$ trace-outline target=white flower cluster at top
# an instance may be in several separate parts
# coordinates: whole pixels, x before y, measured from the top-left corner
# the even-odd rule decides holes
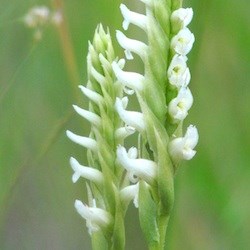
[[[62,14],[60,10],[54,11],[50,10],[47,6],[36,6],[31,8],[25,16],[23,21],[24,23],[27,27],[35,30],[34,37],[36,40],[40,40],[42,36],[43,30],[47,24],[59,25],[62,21]]]

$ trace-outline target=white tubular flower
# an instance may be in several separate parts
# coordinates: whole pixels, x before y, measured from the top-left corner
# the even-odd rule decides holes
[[[183,137],[173,139],[169,144],[169,152],[173,159],[177,162],[184,159],[185,160],[189,160],[193,158],[196,153],[196,151],[194,149],[198,142],[199,137],[198,132],[196,127],[192,125],[190,125],[187,129],[185,136]]]
[[[92,101],[97,104],[99,104],[103,102],[103,97],[99,94],[94,91],[87,88],[81,85],[79,85],[79,87],[85,96],[89,98]]]
[[[133,55],[130,53],[133,52],[137,54],[141,57],[142,60],[144,60],[145,54],[147,50],[148,46],[144,43],[140,41],[132,39],[129,38],[124,35],[121,31],[117,30],[116,33],[116,37],[118,42],[123,49],[125,49],[125,53],[126,57],[128,60],[132,60],[133,59]]]
[[[101,125],[101,118],[99,116],[92,112],[85,110],[81,108],[76,105],[73,105],[74,110],[81,116],[87,120],[92,124],[98,127],[102,126]]]
[[[95,79],[100,85],[104,85],[106,81],[106,78],[101,74],[92,66],[91,69],[91,73]]]
[[[130,185],[124,188],[120,191],[120,196],[122,201],[126,203],[128,203],[133,199],[134,206],[137,208],[139,207],[138,201],[139,187],[139,183],[138,183],[134,185]]]
[[[118,141],[122,141],[123,140],[127,137],[133,134],[134,132],[135,134],[135,128],[130,126],[123,126],[125,127],[118,128],[115,132],[115,136]]]
[[[98,170],[93,168],[80,165],[78,161],[75,158],[71,157],[70,160],[70,164],[72,168],[74,171],[72,178],[73,183],[77,183],[75,182],[81,177],[85,178],[97,184],[101,184],[103,181],[103,174]]]
[[[193,44],[195,40],[194,36],[188,28],[185,28],[181,30],[172,38],[171,43],[171,48],[177,53],[184,56],[188,54],[192,48]]]
[[[132,72],[126,72],[122,70],[116,62],[113,62],[112,65],[113,70],[119,82],[123,85],[134,90],[141,91],[143,88],[144,76],[138,73]]]
[[[89,206],[83,204],[80,200],[76,200],[75,203],[75,207],[77,211],[86,221],[86,225],[88,229],[88,231],[90,235],[94,232],[96,232],[100,230],[102,228],[107,228],[112,222],[112,218],[111,214],[104,210],[99,208],[93,207],[87,207]]]
[[[132,111],[128,111],[124,109],[122,102],[122,100],[118,98],[116,98],[116,101],[115,106],[118,113],[120,117],[124,122],[126,124],[133,127],[140,132],[143,132],[145,129],[145,123],[143,114],[139,112]]]
[[[135,175],[139,177],[149,183],[152,183],[155,179],[156,178],[157,164],[154,162],[150,160],[144,159],[131,159],[128,154],[126,150],[123,146],[119,145],[117,149],[117,160],[128,172],[132,172]]]
[[[188,26],[192,20],[193,16],[193,9],[191,8],[179,8],[172,13],[171,18],[171,22],[173,26],[176,26],[180,28],[181,29]]]
[[[193,103],[193,97],[190,90],[188,88],[182,87],[179,91],[179,92],[176,98],[175,98],[170,102],[168,107],[168,111],[171,117],[174,121],[174,122],[178,122],[184,120],[188,114],[188,112],[191,107]]]
[[[97,151],[97,142],[95,140],[88,137],[85,137],[77,135],[68,130],[67,129],[66,134],[69,139],[77,144],[78,144],[87,148],[88,149],[95,151]]]
[[[134,12],[129,10],[126,6],[127,5],[121,4],[120,7],[121,12],[124,18],[123,27],[124,30],[127,30],[129,26],[130,22],[131,23],[137,26],[146,31],[147,27],[147,17],[145,15]]]
[[[189,83],[191,79],[190,71],[186,64],[187,58],[186,56],[177,55],[177,53],[173,58],[168,69],[168,73],[167,71],[169,81],[171,85],[175,86],[178,88],[182,87],[186,87]]]

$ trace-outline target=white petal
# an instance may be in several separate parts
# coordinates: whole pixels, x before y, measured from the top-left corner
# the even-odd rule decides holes
[[[99,104],[103,102],[103,97],[99,94],[96,92],[85,87],[81,85],[79,87],[85,96],[89,98],[92,101],[97,104]]]
[[[143,132],[145,129],[145,123],[143,114],[139,112],[132,111],[128,111],[124,109],[122,104],[122,100],[118,98],[116,98],[116,101],[115,106],[118,113],[120,117],[124,122],[126,124],[133,127],[137,130],[141,132]]]
[[[133,159],[129,158],[128,153],[127,153],[125,148],[121,146],[118,146],[117,151],[117,159],[120,164],[129,172],[133,173],[144,180],[149,183],[152,183],[156,177],[157,165],[156,163],[150,160],[144,159]]]
[[[87,120],[91,123],[98,127],[102,126],[101,125],[101,118],[97,115],[94,113],[83,109],[75,105],[73,105],[74,110],[81,116]]]
[[[120,191],[120,196],[122,201],[126,203],[128,203],[133,199],[134,204],[137,209],[138,207],[138,199],[139,187],[139,183],[138,183],[134,185],[130,185],[124,188]]]
[[[70,160],[70,164],[74,172],[72,179],[72,180],[74,183],[81,177],[85,178],[98,184],[101,184],[103,181],[103,174],[98,170],[93,168],[80,165],[78,161],[75,158],[71,157]]]
[[[129,147],[128,153],[128,157],[131,159],[136,159],[138,156],[138,151],[136,147],[131,147],[130,149]]]
[[[127,5],[121,4],[120,7],[121,12],[124,18],[123,26],[124,30],[127,30],[129,26],[130,22],[131,23],[141,28],[146,31],[147,23],[147,17],[144,15],[134,12],[130,11],[126,6]]]
[[[116,37],[118,42],[122,48],[124,48],[126,53],[128,53],[129,58],[126,58],[129,60],[134,58],[132,57],[130,57],[130,52],[132,52],[138,54],[141,58],[143,60],[145,56],[146,51],[147,53],[148,46],[144,43],[137,40],[131,39],[126,37],[121,31],[117,30],[116,33]]]
[[[131,72],[126,72],[122,70],[121,69],[116,62],[113,62],[112,65],[113,70],[119,82],[125,86],[130,88],[134,90],[140,91],[143,89],[144,81],[145,79],[143,75],[137,73]]]
[[[97,142],[95,140],[88,137],[85,137],[77,135],[68,130],[66,132],[67,137],[72,141],[91,150],[96,151],[97,151]]]
[[[194,36],[188,28],[183,28],[185,29],[180,30],[177,35],[174,36],[171,41],[171,46],[174,51],[179,54],[184,56],[188,54],[192,48],[193,44],[195,40]]]
[[[178,122],[184,120],[188,114],[188,112],[191,107],[193,103],[193,97],[190,90],[187,88],[182,87],[179,91],[178,96],[171,101],[170,102],[168,108],[168,112],[175,122]]]

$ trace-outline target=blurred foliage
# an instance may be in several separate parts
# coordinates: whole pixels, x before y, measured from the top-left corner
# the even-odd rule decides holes
[[[85,186],[83,181],[73,185],[68,160],[70,155],[77,155],[85,162],[85,151],[74,145],[66,139],[64,131],[69,128],[82,134],[88,134],[88,123],[83,124],[77,115],[70,116],[71,104],[77,102],[73,87],[80,83],[85,84],[86,78],[86,67],[87,41],[92,39],[95,27],[100,22],[109,26],[112,33],[122,26],[118,0],[97,0],[93,1],[81,0],[64,1],[65,22],[68,26],[75,55],[77,71],[81,79],[79,83],[73,83],[67,67],[67,60],[63,55],[59,36],[55,27],[49,25],[44,32],[41,41],[35,42],[32,37],[33,33],[23,25],[22,18],[29,9],[36,5],[46,5],[52,7],[52,2],[43,0],[38,1],[32,0],[19,1],[11,0],[0,0],[0,172],[0,249],[90,249],[90,241],[84,222],[74,210],[73,203],[76,198],[86,199]],[[250,85],[249,80],[250,64],[250,31],[249,0],[212,0],[208,1],[186,0],[183,5],[193,7],[195,14],[191,27],[196,37],[196,43],[189,60],[192,76],[191,89],[196,100],[187,122],[197,125],[200,135],[197,156],[191,161],[184,164],[176,177],[176,200],[175,207],[169,228],[168,241],[168,249],[250,249],[250,191],[249,187],[250,177],[249,159],[250,141],[249,125],[250,121]],[[146,248],[138,226],[137,211],[131,206],[127,218],[127,249],[139,250]],[[87,106],[87,100],[83,98],[77,103],[83,106]],[[136,1],[126,0],[130,6],[137,5]],[[117,49],[118,54],[122,56],[122,51]]]

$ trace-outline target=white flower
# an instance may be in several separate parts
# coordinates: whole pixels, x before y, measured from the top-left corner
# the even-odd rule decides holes
[[[99,94],[96,92],[85,87],[81,85],[79,85],[79,87],[85,96],[89,98],[92,101],[98,105],[99,104],[103,102],[103,97]]]
[[[191,8],[179,8],[173,12],[171,16],[171,20],[172,26],[177,27],[181,29],[189,25],[193,17],[193,9]]]
[[[69,139],[77,144],[78,144],[87,148],[88,149],[95,151],[97,151],[97,143],[94,139],[87,137],[80,136],[75,134],[68,130],[67,129],[66,134]]]
[[[198,142],[199,137],[198,132],[196,127],[192,125],[190,125],[187,129],[185,136],[173,139],[169,144],[169,152],[173,159],[177,162],[184,159],[185,160],[189,160],[193,158],[196,153],[196,151],[194,149]]]
[[[173,58],[168,69],[168,77],[170,84],[177,87],[178,88],[182,87],[186,87],[189,83],[191,78],[190,71],[186,64],[187,58],[186,56],[183,56],[176,54]]]
[[[128,60],[132,60],[133,58],[133,54],[132,56],[131,52],[138,54],[141,58],[143,60],[144,60],[145,54],[147,51],[148,46],[144,43],[140,41],[128,38],[120,31],[118,29],[116,32],[116,37],[118,42],[123,49],[125,49],[125,53],[126,57]]]
[[[31,28],[35,28],[39,26],[41,26],[48,22],[49,18],[50,12],[49,8],[45,6],[37,6],[30,9],[30,10],[27,14],[24,19],[24,23],[29,27]]]
[[[145,15],[130,11],[124,4],[121,4],[120,7],[121,12],[124,18],[123,27],[124,30],[127,30],[129,26],[130,22],[131,23],[141,28],[146,31],[147,23],[147,17]]]
[[[146,159],[134,159],[130,158],[126,150],[123,146],[119,145],[117,149],[117,160],[128,172],[132,172],[135,175],[139,177],[149,183],[153,183],[156,177],[157,168],[157,164],[153,161]]]
[[[141,132],[143,132],[145,129],[145,123],[143,114],[139,112],[133,111],[129,111],[125,110],[121,99],[117,98],[116,97],[116,101],[115,106],[118,113],[120,117],[124,122],[125,124],[135,128],[137,130]]]
[[[80,165],[78,161],[75,158],[71,157],[70,160],[70,164],[72,168],[74,171],[72,178],[73,183],[74,183],[81,177],[82,177],[94,182],[94,183],[101,184],[103,181],[103,174],[98,170],[93,168]]]
[[[171,48],[177,53],[184,56],[188,54],[192,48],[193,44],[195,40],[194,36],[188,28],[185,28],[181,30],[172,38],[171,43]]]
[[[75,105],[73,105],[74,110],[81,116],[87,120],[92,124],[98,127],[102,126],[101,125],[101,120],[100,116],[99,116],[94,113],[87,110],[85,110]]]
[[[193,103],[193,97],[189,88],[182,87],[179,91],[177,97],[170,101],[168,108],[168,111],[172,119],[176,122],[184,120],[188,114],[188,112],[191,107]]]
[[[145,80],[144,76],[138,73],[132,72],[126,72],[122,70],[121,69],[116,62],[113,62],[112,65],[113,70],[119,82],[123,85],[134,90],[141,91],[143,88],[144,78]]]
[[[106,228],[111,224],[113,219],[112,218],[111,214],[104,210],[99,208],[93,207],[87,207],[89,206],[83,204],[80,200],[76,200],[75,203],[75,207],[77,211],[86,221],[86,226],[88,227],[88,231],[90,235],[94,232],[96,232],[103,228],[105,229]]]
[[[139,183],[136,184],[127,186],[128,187],[123,188],[120,192],[120,196],[122,201],[126,204],[128,204],[133,198],[133,202],[136,208],[140,207],[139,206],[138,201],[139,187]]]

